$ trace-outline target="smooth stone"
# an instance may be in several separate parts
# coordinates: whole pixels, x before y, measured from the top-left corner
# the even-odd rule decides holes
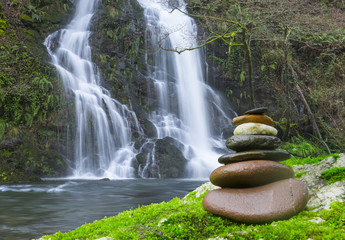
[[[277,135],[278,131],[274,127],[259,123],[245,123],[236,127],[234,131],[234,135]]]
[[[265,114],[267,112],[268,108],[266,107],[259,107],[261,108],[256,108],[249,110],[243,113],[246,114]]]
[[[212,190],[206,194],[203,200],[203,206],[205,210],[217,215],[225,217],[237,222],[253,224],[258,224],[267,223],[278,220],[284,220],[296,215],[305,208],[308,201],[308,191],[306,186],[303,182],[290,178],[261,186],[250,188],[236,189],[228,188]]]
[[[211,183],[217,186],[225,188],[243,188],[254,187],[263,185],[277,181],[294,177],[294,172],[291,168],[286,165],[277,162],[262,160],[256,160],[250,161],[239,162],[222,166],[216,169],[211,173],[210,178]]]
[[[233,124],[236,126],[238,126],[245,123],[258,123],[265,124],[271,126],[275,125],[274,124],[274,121],[269,116],[265,115],[252,114],[250,115],[246,115],[240,116],[233,118]]]
[[[227,148],[231,150],[238,151],[254,150],[258,149],[267,150],[273,150],[279,147],[282,143],[280,139],[278,137],[266,135],[236,135],[227,139],[226,144]]]
[[[286,160],[290,158],[291,157],[289,153],[285,151],[277,150],[255,150],[251,151],[247,151],[236,153],[227,154],[222,156],[218,158],[218,162],[223,164],[227,164],[244,161],[253,160],[268,160],[275,161],[277,162]]]

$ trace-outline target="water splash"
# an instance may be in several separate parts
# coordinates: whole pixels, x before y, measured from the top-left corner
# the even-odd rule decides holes
[[[91,58],[91,48],[88,40],[90,36],[89,28],[94,12],[100,1],[98,0],[79,0],[76,7],[76,14],[70,23],[66,28],[49,35],[45,41],[45,44],[52,59],[52,63],[56,68],[64,84],[67,93],[74,98],[75,106],[75,114],[76,122],[74,146],[74,158],[75,166],[73,169],[73,178],[95,178],[106,177],[111,179],[128,178],[134,177],[134,170],[131,164],[136,152],[131,139],[133,130],[141,134],[142,132],[135,114],[125,105],[112,98],[107,90],[100,86],[100,76]]]
[[[138,0],[139,4],[143,7],[147,28],[146,36],[148,53],[146,57],[149,72],[148,79],[153,85],[155,90],[151,92],[152,98],[158,99],[158,104],[149,106],[154,109],[151,114],[150,119],[157,129],[157,138],[172,137],[181,143],[181,150],[189,162],[187,166],[188,176],[193,178],[208,177],[209,173],[218,166],[217,159],[220,154],[215,149],[224,148],[224,140],[222,136],[222,129],[233,125],[224,108],[224,104],[221,99],[204,81],[205,61],[200,50],[187,51],[180,54],[159,49],[159,44],[168,49],[174,49],[179,50],[198,46],[196,39],[197,27],[193,19],[177,10],[173,11],[173,7],[168,3],[172,1],[150,0]],[[186,2],[177,0],[172,3],[186,13]]]

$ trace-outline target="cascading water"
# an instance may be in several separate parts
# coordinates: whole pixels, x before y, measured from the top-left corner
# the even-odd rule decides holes
[[[180,0],[173,1],[161,0],[138,0],[139,4],[143,7],[147,28],[146,36],[148,53],[146,59],[149,73],[148,80],[153,82],[155,92],[151,93],[158,99],[158,106],[154,106],[155,110],[151,114],[150,119],[157,129],[157,138],[171,137],[182,143],[181,147],[185,157],[189,160],[187,167],[188,177],[206,178],[212,170],[217,167],[217,159],[220,154],[215,151],[216,148],[224,148],[224,142],[222,138],[221,129],[231,126],[231,120],[222,108],[223,104],[220,98],[204,81],[204,69],[205,65],[201,58],[202,54],[200,50],[187,51],[180,54],[175,52],[162,50],[157,46],[161,45],[167,49],[183,49],[197,46],[196,36],[197,30],[195,22],[187,15],[177,10],[173,11],[169,3],[173,2],[180,10],[186,12],[186,4]]]
[[[131,111],[124,105],[112,98],[107,90],[100,86],[100,78],[94,65],[91,59],[91,49],[88,40],[90,35],[89,26],[95,10],[101,0],[79,0],[76,7],[76,13],[73,19],[67,27],[48,36],[45,43],[54,65],[63,81],[66,91],[74,98],[75,104],[75,115],[76,121],[74,155],[73,177],[78,178],[94,178],[105,177],[113,179],[134,177],[134,170],[131,165],[136,153],[131,140],[133,129],[139,133],[142,131],[137,120],[135,113]]]

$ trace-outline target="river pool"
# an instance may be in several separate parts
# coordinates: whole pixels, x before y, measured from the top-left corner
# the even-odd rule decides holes
[[[138,205],[146,205],[170,200],[175,197],[182,197],[199,186],[207,180],[175,179],[158,180],[156,179],[137,179],[129,180],[97,181],[49,179],[41,183],[16,185],[0,185],[0,240],[18,240],[39,238],[43,235],[52,234],[58,231],[64,232],[72,230],[85,223],[89,223],[102,218],[113,216],[125,210],[138,207]]]

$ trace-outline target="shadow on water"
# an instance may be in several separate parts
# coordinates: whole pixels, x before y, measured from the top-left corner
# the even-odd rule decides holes
[[[144,180],[140,179],[134,179],[132,180],[100,181],[70,180],[47,180],[42,183],[22,185],[0,185],[0,235],[2,240],[30,239],[37,238],[47,234],[52,234],[58,231],[64,232],[72,230],[85,223],[89,223],[95,220],[116,215],[120,212],[143,205],[167,201],[175,197],[182,197],[202,184],[207,180],[173,179],[167,179],[163,180],[151,179]]]

